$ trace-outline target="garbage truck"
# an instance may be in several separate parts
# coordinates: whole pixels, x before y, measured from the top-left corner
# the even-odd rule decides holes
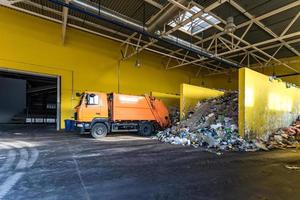
[[[75,108],[75,125],[81,134],[90,134],[96,139],[104,137],[109,133],[114,132],[135,132],[145,136],[150,136],[155,131],[164,129],[170,126],[170,119],[168,110],[162,101],[153,97],[147,95],[139,96],[111,93],[89,92],[85,92],[81,94],[79,103]]]

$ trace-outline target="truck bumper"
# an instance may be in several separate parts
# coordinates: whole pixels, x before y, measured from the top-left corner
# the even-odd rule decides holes
[[[77,131],[81,134],[89,134],[89,132],[91,128],[91,124],[87,122],[76,122],[75,126]]]

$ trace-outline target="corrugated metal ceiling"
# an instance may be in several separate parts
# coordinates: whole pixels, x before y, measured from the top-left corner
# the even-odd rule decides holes
[[[158,8],[145,2],[144,0],[95,0],[91,0],[91,2],[93,2],[104,7],[112,10],[129,17],[142,23],[148,21],[151,17],[152,16],[156,14],[159,10]]]

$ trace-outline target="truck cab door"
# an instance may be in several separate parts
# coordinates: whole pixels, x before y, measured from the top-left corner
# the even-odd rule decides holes
[[[107,103],[106,94],[98,93],[87,93],[84,97],[83,101],[82,102],[80,113],[80,120],[82,121],[89,122],[93,120],[95,118],[107,118]]]

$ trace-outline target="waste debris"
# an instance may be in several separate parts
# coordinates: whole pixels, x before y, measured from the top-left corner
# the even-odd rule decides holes
[[[167,109],[169,110],[169,114],[171,123],[171,125],[176,125],[180,120],[180,113],[179,108],[174,106],[171,106]]]
[[[265,137],[267,139],[263,140],[262,139],[262,143],[266,146],[267,149],[278,149],[295,148],[300,147],[300,119],[298,116],[298,119],[290,126],[285,128],[281,128],[270,134]]]
[[[166,143],[197,147],[205,147],[208,151],[214,150],[219,156],[221,151],[257,151],[259,148],[254,141],[247,141],[238,135],[238,92],[226,92],[223,96],[200,101],[195,107],[191,114],[188,118],[165,130],[157,133],[156,138],[161,141]]]
[[[259,150],[268,151],[272,149],[280,149],[300,147],[300,117],[291,126],[284,128],[280,128],[271,134],[265,135],[262,137],[250,140],[243,139],[238,132],[238,92],[226,92],[223,96],[200,101],[190,113],[186,119],[182,121],[174,123],[171,127],[163,131],[158,132],[154,138],[166,143],[188,146],[199,147],[203,147],[208,151],[217,153],[220,156],[222,151],[257,151]]]

